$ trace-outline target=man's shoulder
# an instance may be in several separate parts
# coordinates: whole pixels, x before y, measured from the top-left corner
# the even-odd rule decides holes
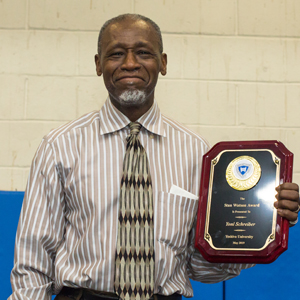
[[[78,118],[60,126],[59,127],[52,130],[46,135],[44,136],[44,140],[48,140],[48,143],[52,143],[60,137],[71,133],[80,129],[86,128],[92,126],[95,122],[99,122],[99,111],[92,111],[92,112],[85,114],[82,116]]]
[[[162,115],[162,120],[164,124],[168,127],[173,129],[174,130],[179,132],[184,135],[188,136],[193,139],[196,140],[202,144],[206,147],[209,148],[209,144],[206,139],[199,135],[194,132],[188,128],[177,121],[174,120],[164,115]]]

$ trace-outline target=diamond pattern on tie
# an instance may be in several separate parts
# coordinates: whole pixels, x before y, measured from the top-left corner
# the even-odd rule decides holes
[[[129,124],[130,130],[130,134],[127,138],[127,146],[123,164],[123,175],[121,181],[120,204],[117,245],[116,253],[115,280],[115,290],[121,299],[132,300],[146,300],[152,296],[154,288],[154,235],[153,212],[153,201],[151,177],[146,153],[139,140],[138,135],[141,128],[141,124],[132,122]]]

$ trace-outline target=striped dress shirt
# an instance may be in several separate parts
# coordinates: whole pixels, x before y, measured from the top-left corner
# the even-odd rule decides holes
[[[101,110],[92,112],[53,131],[45,136],[37,151],[33,160],[26,190],[16,238],[15,261],[11,276],[13,293],[8,300],[42,299],[50,300],[52,293],[58,293],[63,286],[88,288],[103,291],[114,292],[114,273],[120,188],[123,159],[126,148],[126,138],[129,134],[129,119],[114,107],[109,98]],[[251,266],[239,264],[213,264],[205,261],[194,247],[196,216],[198,201],[193,199],[169,193],[173,184],[195,195],[199,195],[199,187],[202,155],[209,149],[208,144],[201,138],[179,124],[162,115],[155,101],[153,107],[137,121],[143,126],[139,135],[141,143],[147,152],[153,184],[155,247],[155,282],[154,293],[166,295],[178,293],[188,297],[194,296],[189,278],[208,283],[218,282],[238,275],[242,269]]]

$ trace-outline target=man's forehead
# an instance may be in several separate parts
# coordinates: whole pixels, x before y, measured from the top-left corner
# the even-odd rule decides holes
[[[135,29],[148,30],[152,29],[152,26],[145,21],[143,20],[135,20],[128,18],[126,19],[112,23],[108,26],[108,29],[114,30],[116,29],[120,30],[124,29],[125,30],[130,28],[131,29]]]
[[[103,34],[103,41],[105,45],[109,48],[117,46],[122,46],[122,43],[125,43],[127,45],[131,44],[138,47],[149,46],[153,47],[153,42],[157,40],[157,36],[155,31],[153,27],[145,21],[141,20],[125,20],[123,21],[114,23],[109,25]],[[133,35],[139,38],[137,39],[132,39]]]
[[[124,20],[113,23],[108,26],[104,32],[103,37],[110,40],[115,38],[118,36],[125,36],[129,32],[135,31],[137,34],[144,35],[146,39],[149,34],[154,33],[155,35],[155,31],[150,24],[142,20],[136,20],[126,19]]]

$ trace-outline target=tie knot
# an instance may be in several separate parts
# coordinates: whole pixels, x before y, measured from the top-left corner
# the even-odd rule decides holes
[[[136,122],[131,122],[129,123],[130,131],[130,135],[138,135],[140,131],[141,127],[141,124],[140,124]]]

